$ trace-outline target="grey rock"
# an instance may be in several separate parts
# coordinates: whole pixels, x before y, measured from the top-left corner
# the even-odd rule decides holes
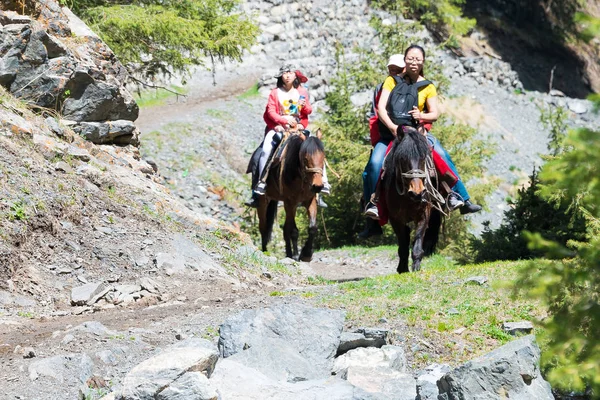
[[[439,390],[437,384],[438,381],[442,376],[451,371],[451,367],[446,364],[433,364],[428,366],[423,370],[417,373],[416,381],[417,395],[415,400],[438,400]]]
[[[261,341],[260,339],[254,341],[253,345],[246,349],[231,356],[231,359],[259,371],[269,378],[278,381],[296,382],[305,380],[321,378],[319,371],[315,370],[310,362],[296,350],[282,340],[274,338],[265,338]]]
[[[417,394],[415,378],[412,375],[389,368],[373,368],[362,366],[353,366],[348,368],[346,375],[346,380],[353,385],[362,389],[369,393],[377,394],[383,399],[406,400],[414,400]]]
[[[554,399],[550,386],[542,377],[539,368],[540,351],[533,336],[527,336],[511,342],[483,356],[470,361],[445,375],[438,381],[439,395],[438,400],[493,400],[507,398],[518,400],[527,400],[534,399],[539,400]]]
[[[588,108],[585,102],[576,100],[569,100],[567,103],[569,110],[577,114],[583,114],[587,112]]]
[[[36,380],[40,377],[49,377],[60,383],[73,382],[73,378],[76,378],[78,383],[84,383],[89,377],[93,368],[93,363],[89,356],[85,354],[69,354],[67,355],[62,355],[41,359],[30,364],[28,368],[29,376],[32,381]]]
[[[156,398],[158,400],[187,400],[191,399],[198,400],[217,400],[218,396],[217,392],[212,386],[208,378],[200,372],[187,372],[171,384],[164,390],[160,392]]]
[[[90,333],[96,336],[102,336],[100,337],[109,336],[114,336],[118,333],[109,329],[101,323],[97,321],[87,321],[71,329],[71,331],[76,332],[81,332]]]
[[[33,347],[25,347],[22,352],[23,354],[23,358],[27,359],[30,358],[34,358],[36,357],[36,353]]]
[[[163,352],[140,363],[127,374],[123,380],[121,392],[116,396],[116,400],[137,400],[156,399],[160,392],[172,384],[180,377],[187,372],[203,372],[210,378],[218,357],[218,351],[208,340],[194,338],[178,342],[167,348]]]
[[[480,285],[484,285],[488,280],[486,277],[482,276],[474,276],[466,279],[464,283],[466,284],[473,283]]]
[[[309,400],[325,399],[330,400],[385,400],[355,387],[345,380],[333,377],[325,379],[304,381],[295,383],[274,381],[255,369],[250,368],[229,358],[219,360],[210,381],[219,391],[221,398],[229,400]]]
[[[85,71],[77,69],[64,88],[70,93],[63,103],[63,117],[77,121],[88,121],[127,120],[132,121],[138,118],[139,108],[131,96],[119,87],[93,78]]]
[[[88,303],[93,297],[104,290],[104,285],[101,281],[100,283],[89,283],[82,286],[76,287],[72,289],[71,294],[71,305],[84,305]]]
[[[533,324],[529,321],[522,321],[518,322],[506,322],[502,324],[502,329],[506,332],[512,335],[515,335],[519,333],[523,333],[528,334],[532,332],[534,328]]]
[[[380,348],[357,348],[349,351],[335,360],[331,373],[343,377],[347,374],[348,368],[353,367],[360,367],[390,369],[400,372],[405,372],[407,367],[407,360],[403,348],[399,346],[386,345]]]
[[[373,337],[367,338],[363,333],[351,332],[343,332],[340,339],[340,343],[336,355],[339,356],[345,353],[350,350],[361,347],[381,347],[386,344],[386,340],[381,338]]]
[[[73,127],[74,131],[87,140],[97,144],[114,144],[125,145],[138,140],[139,133],[135,125],[132,121],[124,120],[115,120],[117,121],[101,122],[81,122]]]
[[[313,365],[314,370],[323,376],[328,376],[338,347],[344,320],[344,313],[340,311],[313,308],[302,305],[291,305],[279,304],[266,309],[250,310],[245,310],[227,319],[220,327],[219,350],[223,357],[229,357],[256,343],[260,344],[267,338],[281,339],[286,342]]]

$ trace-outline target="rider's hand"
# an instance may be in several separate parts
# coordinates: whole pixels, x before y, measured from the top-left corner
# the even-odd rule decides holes
[[[412,110],[408,111],[408,113],[412,115],[412,116],[415,120],[420,121],[421,119],[421,113],[419,109],[415,106],[414,106]]]
[[[295,127],[297,123],[295,117],[291,116],[287,116],[285,117],[288,122],[288,123],[291,127]]]
[[[299,126],[297,126],[298,130],[299,130],[303,131],[305,128],[301,123],[296,124]]]
[[[304,107],[306,103],[306,99],[303,98],[299,100],[298,103],[299,106]]]
[[[283,132],[284,130],[284,128],[280,125],[278,125],[273,129],[277,132]]]

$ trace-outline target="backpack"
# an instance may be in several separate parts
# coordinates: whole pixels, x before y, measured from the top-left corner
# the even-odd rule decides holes
[[[418,107],[418,92],[419,88],[424,87],[432,83],[428,80],[425,80],[412,83],[407,82],[402,76],[393,76],[396,83],[396,85],[391,92],[386,107],[390,118],[396,125],[403,126],[401,125],[415,126],[416,124],[411,114],[407,113],[415,107]]]

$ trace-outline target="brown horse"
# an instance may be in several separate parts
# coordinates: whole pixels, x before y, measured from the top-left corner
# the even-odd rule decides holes
[[[409,272],[410,228],[408,224],[414,221],[415,231],[414,242],[412,248],[413,271],[419,271],[422,258],[432,253],[437,243],[441,221],[441,216],[438,210],[434,209],[430,200],[431,194],[426,183],[430,169],[426,161],[430,154],[430,150],[426,137],[413,128],[405,127],[398,129],[398,136],[385,160],[385,171],[384,184],[387,208],[390,222],[398,239],[398,246],[399,263],[397,269],[398,273]]]
[[[261,197],[258,208],[259,226],[262,242],[262,250],[267,251],[267,245],[271,238],[272,230],[277,211],[277,204],[280,200],[284,202],[286,218],[283,230],[286,247],[286,256],[298,260],[311,261],[313,253],[313,243],[317,233],[317,207],[316,194],[322,190],[323,186],[322,174],[325,156],[323,143],[321,141],[321,132],[319,128],[314,136],[310,136],[304,140],[304,136],[300,134],[292,134],[287,140],[286,146],[280,165],[271,166],[268,177],[266,195]],[[299,255],[297,245],[299,234],[295,221],[296,212],[298,204],[302,204],[307,210],[309,221],[308,238]]]

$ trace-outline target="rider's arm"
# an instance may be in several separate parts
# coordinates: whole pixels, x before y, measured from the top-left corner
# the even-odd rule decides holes
[[[273,121],[278,124],[283,126],[289,123],[289,118],[285,116],[279,115],[279,106],[280,108],[279,101],[277,95],[277,89],[271,90],[268,100],[267,107],[265,115],[265,120],[267,116]]]
[[[398,126],[392,122],[392,121],[389,117],[386,107],[390,94],[390,90],[384,87],[382,90],[381,95],[377,107],[377,111],[379,119],[383,122],[385,126],[389,129],[393,136],[397,135]]]
[[[308,118],[308,117],[312,112],[312,106],[310,103],[308,92],[304,89],[305,90],[301,90],[299,87],[299,91],[300,95],[305,97],[304,100],[305,102],[301,109],[300,113],[302,118]]]
[[[427,97],[426,101],[428,113],[420,112],[417,119],[423,122],[434,122],[438,119],[440,114],[439,110],[438,101],[438,97],[437,96],[433,97]]]

